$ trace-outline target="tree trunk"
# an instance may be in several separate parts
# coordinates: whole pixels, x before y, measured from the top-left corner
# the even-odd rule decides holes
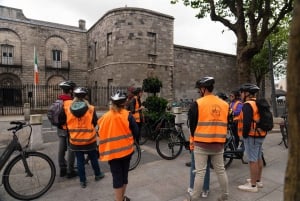
[[[289,154],[288,161],[285,178],[284,197],[284,201],[296,201],[300,200],[300,160],[300,138],[299,134],[300,128],[300,115],[299,117],[300,106],[299,102],[300,98],[300,83],[299,79],[300,69],[300,18],[300,0],[295,0],[295,4],[290,34],[288,54],[287,79],[287,92],[288,109],[289,113],[288,115],[289,129],[288,127],[289,135]]]
[[[237,54],[237,65],[236,63],[238,70],[238,84],[242,84],[247,82],[251,82],[251,72],[250,68],[251,64],[251,58],[244,56],[245,55],[241,52],[243,51],[238,51]]]

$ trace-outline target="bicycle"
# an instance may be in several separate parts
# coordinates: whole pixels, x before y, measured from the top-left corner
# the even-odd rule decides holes
[[[131,158],[130,162],[129,171],[130,171],[136,168],[138,165],[141,159],[141,149],[138,143],[136,142],[134,142],[134,151]]]
[[[168,127],[173,123],[168,120],[167,115],[169,113],[166,113],[163,115],[158,119],[154,122],[150,121],[150,119],[149,118],[145,118],[145,122],[143,123],[141,128],[139,141],[139,145],[144,145],[149,139],[154,140],[155,140],[159,133],[161,127]]]
[[[243,164],[247,164],[249,163],[244,160],[244,150],[245,152],[244,141],[242,140],[240,140],[241,144],[237,146],[237,144],[235,141],[235,139],[232,131],[229,125],[228,128],[228,133],[226,137],[226,141],[224,145],[224,151],[223,155],[224,161],[224,167],[227,168],[230,166],[233,160],[233,159],[237,159],[241,160]],[[263,153],[262,154],[263,165],[266,166],[266,162]],[[212,165],[211,167],[213,168]]]
[[[160,132],[156,139],[156,149],[159,155],[163,158],[167,160],[171,160],[176,158],[179,156],[183,149],[184,146],[186,150],[190,150],[189,145],[189,140],[187,140],[185,136],[183,131],[182,126],[185,123],[175,123],[175,127],[165,128],[160,128]]]
[[[279,144],[280,146],[283,142],[284,144],[284,145],[287,149],[288,147],[288,116],[289,115],[285,114],[281,116],[283,119],[283,123],[282,121],[279,125],[280,127],[280,131],[282,136],[282,140]]]
[[[9,123],[14,125],[16,125],[6,130],[11,131],[13,135],[11,140],[8,145],[5,149],[0,158],[0,170],[4,169],[2,177],[2,182],[7,193],[11,196],[17,199],[22,200],[32,200],[37,198],[43,195],[50,189],[54,182],[56,174],[56,169],[54,164],[50,157],[42,153],[28,150],[30,138],[32,133],[32,129],[31,125],[25,122],[21,121],[13,121]],[[27,140],[27,144],[23,147],[16,133],[26,127],[29,127],[29,136]],[[17,155],[10,160],[10,159],[14,154],[17,151]]]

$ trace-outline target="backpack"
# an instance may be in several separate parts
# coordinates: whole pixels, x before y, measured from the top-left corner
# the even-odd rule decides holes
[[[273,116],[270,110],[270,106],[266,99],[262,98],[260,99],[258,99],[255,101],[257,106],[260,117],[259,123],[258,121],[256,124],[256,128],[260,128],[262,130],[267,132],[272,130],[273,128]]]
[[[48,119],[53,126],[58,126],[56,127],[60,126],[59,119],[59,115],[62,113],[63,109],[63,100],[60,100],[58,99],[50,105],[48,109],[47,114]]]

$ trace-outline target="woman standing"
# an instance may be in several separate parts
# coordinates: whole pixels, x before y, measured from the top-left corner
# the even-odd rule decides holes
[[[125,194],[128,181],[128,174],[131,157],[134,150],[134,138],[136,139],[138,135],[138,127],[133,116],[131,115],[129,111],[125,109],[126,99],[127,101],[127,95],[121,91],[117,91],[111,98],[112,104],[110,110],[103,115],[98,121],[99,132],[99,143],[100,161],[108,161],[112,175],[113,181],[113,186],[115,193],[115,201],[131,201]]]

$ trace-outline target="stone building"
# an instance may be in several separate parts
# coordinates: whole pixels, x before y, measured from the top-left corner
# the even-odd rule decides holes
[[[174,35],[174,17],[146,9],[125,7],[111,10],[104,14],[90,29],[86,29],[84,20],[79,20],[79,26],[77,27],[25,18],[21,9],[0,6],[0,44],[1,48],[0,69],[0,85],[12,85],[33,83],[33,51],[35,46],[38,55],[39,85],[46,85],[56,84],[62,80],[70,79],[76,81],[78,85],[93,86],[141,86],[144,79],[150,76],[156,76],[162,81],[163,85],[160,95],[171,101],[182,99],[195,99],[198,95],[194,87],[196,79],[208,75],[216,77],[216,91],[223,91],[228,92],[237,86],[237,71],[235,67],[235,56],[227,54],[188,47],[174,45],[173,41]]]

